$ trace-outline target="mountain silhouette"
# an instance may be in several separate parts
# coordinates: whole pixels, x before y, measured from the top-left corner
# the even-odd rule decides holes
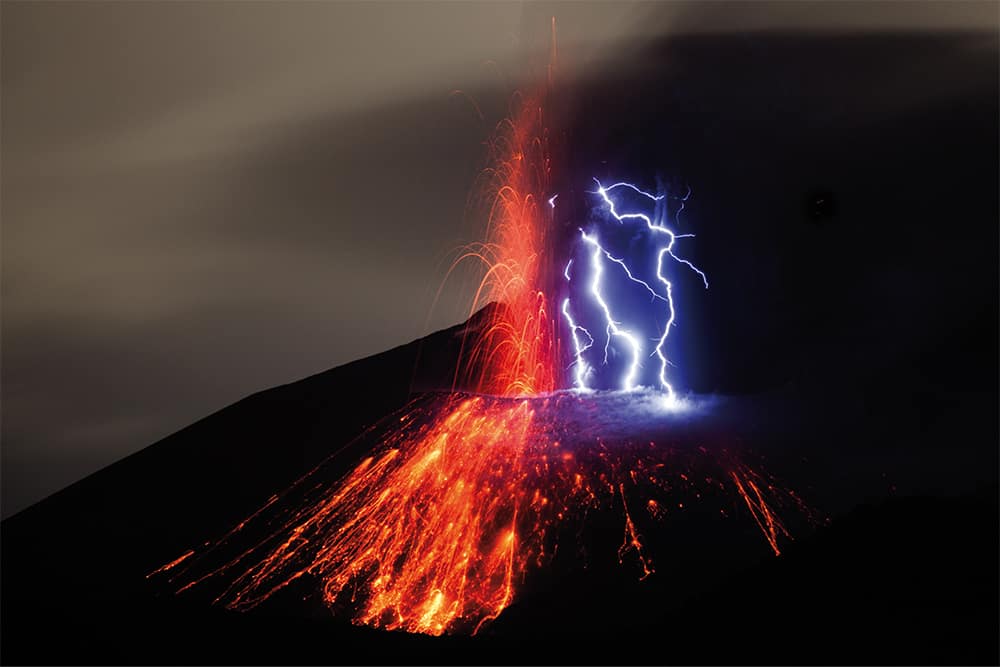
[[[323,462],[330,483],[360,459],[392,417],[410,401],[450,388],[464,339],[491,316],[492,304],[462,325],[298,381],[251,395],[100,471],[2,522],[2,659],[5,664],[218,663],[226,664],[407,663],[959,663],[997,663],[997,490],[995,485],[958,495],[887,496],[839,506],[826,524],[804,532],[775,559],[755,531],[720,541],[707,527],[712,519],[695,509],[649,539],[658,564],[656,575],[640,582],[630,564],[603,557],[621,543],[621,517],[597,512],[576,537],[581,550],[568,549],[529,579],[511,606],[479,635],[431,637],[359,627],[329,613],[302,582],[249,613],[226,611],[204,595],[182,596],[147,575],[183,552],[218,537]]]

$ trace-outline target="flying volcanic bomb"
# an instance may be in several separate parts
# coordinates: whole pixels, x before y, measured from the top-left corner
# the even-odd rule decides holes
[[[643,534],[669,529],[670,517],[692,502],[711,507],[720,531],[728,524],[755,525],[762,535],[761,546],[778,555],[790,534],[781,512],[811,515],[799,497],[725,445],[692,442],[676,435],[684,420],[705,419],[710,408],[681,404],[668,378],[667,338],[677,317],[672,288],[676,268],[708,286],[707,276],[681,255],[678,242],[688,238],[641,209],[640,203],[657,207],[664,197],[629,183],[597,184],[590,194],[601,223],[579,231],[571,262],[556,261],[552,212],[561,202],[550,189],[552,164],[545,111],[555,59],[554,21],[548,85],[515,95],[510,116],[498,125],[490,145],[491,166],[483,172],[479,201],[486,202],[484,241],[468,247],[456,262],[476,262],[484,268],[469,314],[494,301],[485,325],[468,329],[451,393],[422,395],[362,437],[374,441],[343,475],[343,461],[335,455],[267,503],[223,537],[177,557],[150,574],[181,595],[205,590],[216,603],[237,611],[254,608],[282,591],[304,586],[318,595],[332,612],[364,625],[433,635],[477,632],[507,609],[531,575],[551,565],[555,551],[578,548],[568,543],[592,515],[617,511],[622,521],[622,543],[608,546],[607,553],[644,579],[657,571]],[[615,228],[635,227],[643,236],[643,254],[635,257],[609,246]],[[617,298],[626,288],[644,296],[646,310],[625,312]],[[567,374],[563,347],[573,359]],[[675,410],[663,410],[665,398]]]

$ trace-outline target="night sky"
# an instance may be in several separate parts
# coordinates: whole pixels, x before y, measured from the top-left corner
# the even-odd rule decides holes
[[[635,177],[662,166],[697,186],[700,266],[721,277],[722,293],[701,322],[701,347],[690,336],[688,385],[701,391],[750,391],[796,376],[823,374],[822,358],[832,365],[858,355],[885,360],[882,349],[908,350],[950,328],[996,316],[996,3],[573,4],[463,3],[5,3],[2,14],[2,512],[8,515],[239,398],[405,342],[463,319],[468,286],[457,280],[431,310],[451,249],[478,237],[478,222],[465,216],[467,194],[484,157],[483,143],[533,57],[547,48],[548,15],[556,15],[567,93],[566,126],[573,144],[566,179],[589,179],[585,166],[605,161]],[[851,294],[867,293],[835,338],[813,335],[829,315],[814,292],[786,289],[795,275],[833,299],[842,265],[854,266]],[[761,318],[725,281],[742,270],[754,276],[775,317]],[[909,136],[967,155],[966,144],[980,151],[966,163],[903,150]],[[827,188],[836,199],[842,232],[807,222]],[[863,225],[924,210],[911,239]],[[801,45],[857,39],[854,59]],[[898,344],[913,315],[945,303],[938,316],[920,321],[921,334]],[[629,117],[640,127],[668,124],[674,133],[651,132],[645,144],[627,131]],[[900,291],[899,284],[940,276],[939,291]],[[878,242],[856,259],[847,250],[869,232]],[[795,355],[781,355],[803,331],[813,332]],[[801,222],[791,237],[765,219]],[[655,106],[645,107],[637,92],[654,84]],[[887,250],[891,261],[874,274],[876,251]],[[486,119],[481,119],[458,88],[477,99]],[[900,134],[879,151],[879,140],[890,128]],[[887,326],[864,326],[888,309]],[[941,261],[937,230],[948,230]],[[995,357],[982,363],[995,381]],[[732,67],[747,62],[747,76]]]

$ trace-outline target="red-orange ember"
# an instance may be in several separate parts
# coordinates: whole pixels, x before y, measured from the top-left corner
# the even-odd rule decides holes
[[[589,511],[618,510],[624,522],[624,539],[617,553],[622,564],[635,563],[637,576],[643,579],[656,571],[639,527],[670,521],[669,498],[714,498],[723,516],[736,513],[740,505],[757,522],[774,554],[788,534],[777,514],[779,508],[808,511],[797,497],[725,451],[687,445],[679,449],[617,436],[609,442],[596,436],[608,426],[587,415],[594,402],[632,400],[628,397],[598,398],[563,392],[537,398],[509,398],[455,394],[421,399],[411,406],[373,452],[337,483],[328,484],[326,463],[204,553],[170,579],[184,591],[213,581],[216,601],[238,611],[252,608],[303,577],[316,583],[329,607],[365,625],[423,633],[474,632],[507,608],[529,571],[546,565],[561,536],[580,532],[564,528],[581,523]],[[268,536],[245,545],[237,544],[242,530]],[[634,514],[644,507],[649,517]]]
[[[511,117],[500,124],[490,145],[493,166],[484,173],[485,241],[468,248],[456,262],[477,261],[485,268],[469,314],[491,301],[505,305],[492,310],[487,326],[468,332],[454,385],[473,392],[418,399],[353,469],[333,482],[325,463],[200,553],[190,551],[151,573],[167,577],[178,592],[208,588],[217,602],[237,611],[253,608],[283,589],[308,583],[335,613],[347,615],[359,624],[436,635],[448,632],[475,633],[509,606],[528,572],[548,563],[566,526],[601,508],[621,511],[625,537],[617,554],[622,562],[634,563],[640,578],[656,571],[639,527],[669,519],[678,510],[677,490],[702,489],[683,498],[710,494],[729,499],[716,513],[726,518],[742,502],[776,555],[788,533],[776,513],[779,507],[803,508],[798,499],[749,466],[703,449],[690,448],[689,455],[712,460],[714,473],[692,482],[691,465],[678,465],[670,450],[645,437],[621,438],[607,432],[599,418],[576,419],[594,398],[561,391],[557,317],[551,293],[551,213],[547,201],[551,166],[544,114],[546,87],[534,93],[516,95]],[[601,412],[614,417],[620,406]]]

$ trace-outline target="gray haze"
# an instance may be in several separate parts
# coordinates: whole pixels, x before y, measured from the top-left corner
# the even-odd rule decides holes
[[[2,512],[13,512],[243,396],[403,343],[463,318],[465,287],[457,281],[430,310],[451,249],[476,237],[477,223],[464,215],[466,196],[481,162],[488,129],[454,88],[474,95],[494,121],[534,52],[546,50],[547,15],[558,16],[561,58],[574,71],[591,73],[634,41],[677,32],[742,32],[758,30],[867,30],[981,27],[996,20],[997,3],[705,3],[698,5],[611,4],[247,2],[4,3],[2,7],[2,429]]]

